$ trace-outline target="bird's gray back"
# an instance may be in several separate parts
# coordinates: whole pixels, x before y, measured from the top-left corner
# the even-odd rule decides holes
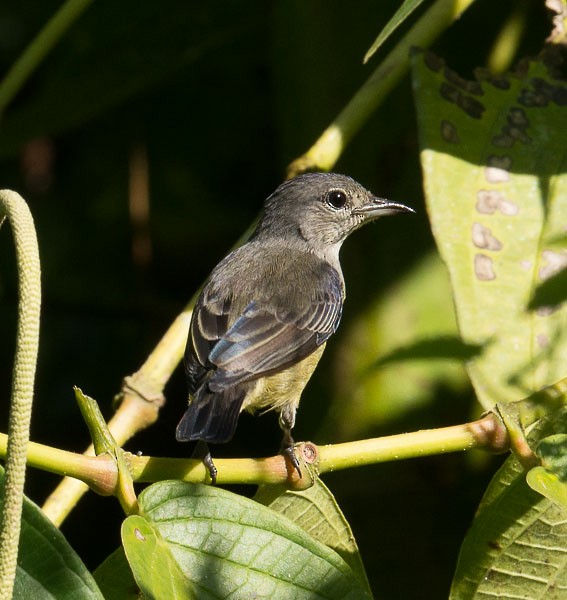
[[[204,297],[209,301],[214,298],[220,301],[230,300],[231,306],[227,327],[231,326],[251,302],[256,302],[277,314],[285,310],[295,314],[303,312],[308,305],[315,301],[319,301],[330,290],[344,299],[344,282],[342,272],[313,253],[281,244],[269,246],[249,242],[226,257],[214,270],[206,286]]]

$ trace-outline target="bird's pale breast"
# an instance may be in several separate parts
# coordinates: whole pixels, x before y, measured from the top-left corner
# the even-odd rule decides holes
[[[285,406],[290,406],[296,409],[299,404],[301,394],[318,363],[325,348],[325,342],[312,353],[302,360],[283,371],[256,380],[254,387],[249,390],[243,404],[243,409],[252,412],[264,410],[279,410]]]

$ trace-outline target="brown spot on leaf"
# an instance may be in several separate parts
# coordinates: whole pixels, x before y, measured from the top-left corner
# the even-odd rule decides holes
[[[482,281],[490,281],[496,279],[496,275],[494,271],[492,258],[486,255],[482,254],[476,254],[474,257],[474,268],[475,274],[478,279]]]
[[[497,147],[504,148],[508,148],[512,147],[514,143],[514,139],[509,134],[505,133],[500,134],[496,135],[491,140],[493,145]]]
[[[509,170],[512,165],[512,157],[505,155],[490,155],[487,160],[488,166],[495,167],[502,169]]]
[[[518,99],[518,103],[524,106],[529,107],[545,107],[549,102],[549,98],[543,94],[539,93],[534,90],[523,88],[520,92]]]
[[[502,192],[495,190],[479,190],[477,193],[477,198],[476,209],[479,213],[486,214],[493,214],[498,208],[500,202],[504,197]]]
[[[518,214],[519,210],[518,205],[513,202],[504,198],[500,202],[498,207],[501,213],[502,214],[508,216],[514,216]]]
[[[565,36],[565,23],[567,19],[567,6],[560,0],[546,0],[545,5],[551,12],[555,13],[552,18],[553,25],[553,29],[546,41],[548,42],[552,42],[556,41],[561,43]]]
[[[461,94],[459,90],[445,82],[442,82],[440,89],[440,93],[441,97],[450,102],[457,104],[458,101]]]
[[[460,104],[459,105],[464,111],[466,113],[473,118],[477,119],[481,119],[482,113],[486,110],[483,104],[477,100],[468,96],[463,96]]]
[[[511,157],[504,155],[489,155],[487,162],[487,166],[485,169],[485,178],[487,182],[493,184],[506,182],[510,180],[510,173],[508,172],[511,167],[512,163]]]
[[[531,125],[524,110],[518,107],[513,107],[508,111],[507,118],[507,124],[502,127],[501,131],[492,138],[492,143],[498,147],[512,147],[516,141],[529,145],[532,141],[527,132],[527,128]]]
[[[476,209],[479,213],[486,214],[493,214],[497,210],[502,199],[504,199],[504,194],[497,190],[484,190],[482,189],[477,192],[477,198]]]
[[[472,227],[472,240],[474,245],[479,248],[494,251],[500,251],[502,248],[502,243],[494,236],[489,228],[475,222]]]
[[[538,273],[539,277],[542,281],[547,279],[564,269],[567,268],[567,251],[556,252],[551,250],[543,250],[542,257],[546,264],[541,267]]]
[[[502,214],[508,216],[513,216],[518,214],[519,210],[517,205],[505,197],[503,193],[498,190],[488,190],[482,189],[477,192],[476,210],[482,214],[493,214],[498,210]]]
[[[548,336],[544,334],[538,334],[536,337],[536,341],[539,347],[543,349],[549,346],[550,341]]]
[[[553,91],[555,86],[544,79],[538,77],[531,79],[531,84],[535,92],[546,98],[547,101],[550,101],[553,95]]]
[[[520,262],[520,266],[525,270],[530,270],[532,266],[532,262],[531,261],[526,259],[527,260],[523,260]]]
[[[505,130],[513,139],[521,142],[527,144],[531,143],[531,139],[526,133],[524,128],[513,126],[505,126]]]
[[[440,71],[443,67],[445,63],[442,59],[430,51],[426,51],[424,57],[424,61],[427,67],[434,72]]]
[[[450,143],[459,143],[460,141],[456,126],[448,120],[441,120],[441,137],[446,141]]]
[[[480,119],[485,109],[484,105],[476,99],[466,95],[463,92],[447,82],[442,82],[440,89],[440,94],[442,98],[457,105],[460,108],[467,114],[473,118]]]
[[[482,87],[478,81],[468,80],[462,77],[447,67],[446,66],[444,73],[446,80],[466,92],[471,93],[475,95],[483,95]]]
[[[497,88],[503,90],[508,90],[510,87],[510,82],[505,76],[501,75],[495,75],[489,70],[485,68],[476,68],[474,71],[475,77],[480,81],[485,81]]]
[[[563,106],[567,104],[567,86],[559,84],[553,84],[541,78],[532,78],[527,84],[532,87],[526,87],[521,90],[517,101],[524,106],[529,107],[545,107],[552,101],[559,106]]]
[[[487,182],[493,184],[506,182],[510,180],[510,176],[509,172],[503,169],[496,167],[491,167],[489,166],[485,168],[485,178]]]
[[[519,127],[526,127],[530,124],[525,112],[523,109],[516,107],[512,107],[509,112],[508,116],[508,120],[510,124],[515,125]]]

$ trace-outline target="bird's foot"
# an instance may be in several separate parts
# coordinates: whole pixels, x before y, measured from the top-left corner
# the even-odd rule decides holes
[[[295,443],[289,431],[285,431],[281,446],[280,453],[284,455],[284,457],[288,459],[292,466],[297,472],[299,478],[301,479],[302,475],[300,467],[300,464],[295,452]]]
[[[215,465],[209,448],[207,443],[201,440],[199,440],[193,452],[193,457],[201,459],[201,460],[206,468],[208,470],[212,485],[216,485],[218,471]]]

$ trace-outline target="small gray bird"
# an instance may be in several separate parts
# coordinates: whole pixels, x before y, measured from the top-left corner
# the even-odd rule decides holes
[[[283,433],[282,450],[301,476],[291,434],[301,394],[321,356],[328,338],[336,331],[341,317],[345,288],[339,258],[340,247],[348,235],[366,223],[379,217],[402,212],[414,212],[411,208],[376,197],[348,176],[330,173],[313,173],[299,176],[280,185],[266,201],[258,226],[248,242],[225,257],[213,271],[204,286],[193,312],[184,359],[189,395],[189,405],[176,430],[177,441],[200,440],[203,460],[215,484],[217,472],[206,443],[226,443],[233,437],[241,411],[276,410]]]

